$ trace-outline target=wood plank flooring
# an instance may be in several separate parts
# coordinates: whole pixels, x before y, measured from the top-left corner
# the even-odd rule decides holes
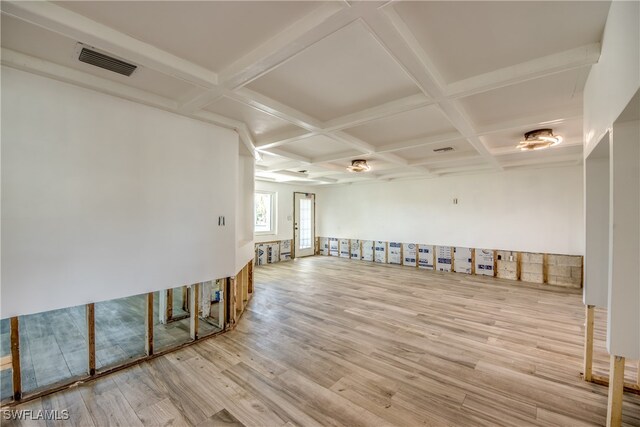
[[[515,426],[538,425],[605,425],[607,388],[581,381],[584,310],[579,291],[462,274],[435,272],[326,257],[313,257],[255,268],[255,293],[236,330],[74,388],[20,405],[16,409],[69,409],[71,419],[60,425],[93,426],[120,425],[156,425],[337,426],[502,425]],[[624,394],[623,424],[640,427],[640,395]],[[46,425],[42,422],[3,422],[3,425]]]

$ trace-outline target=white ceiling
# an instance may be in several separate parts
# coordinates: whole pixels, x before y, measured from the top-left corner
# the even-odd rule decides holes
[[[609,2],[586,1],[492,2],[368,2],[106,1],[22,2],[2,1],[2,63],[238,130],[244,145],[263,154],[255,167],[257,178],[313,184],[336,184],[367,180],[384,180],[579,164],[582,160],[582,92],[590,67],[597,62]],[[132,77],[124,77],[77,61],[78,41],[138,65]],[[556,147],[540,152],[519,152],[514,148],[524,132],[541,127],[551,127],[566,140]],[[367,159],[373,170],[365,174],[349,174],[345,168],[355,158]],[[438,153],[433,150],[452,146],[453,151]]]

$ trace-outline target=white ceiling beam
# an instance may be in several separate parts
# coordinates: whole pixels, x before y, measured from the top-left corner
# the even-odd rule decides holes
[[[531,158],[527,159],[504,162],[503,165],[505,167],[528,166],[538,165],[542,166],[549,165],[557,163],[571,163],[575,164],[575,162],[578,158],[582,158],[582,153],[574,153],[576,154],[571,154],[548,157],[542,159],[540,158]]]
[[[540,127],[552,127],[556,124],[577,120],[582,120],[582,108],[553,112],[548,112],[541,115],[522,117],[508,120],[493,124],[483,126],[476,128],[477,136],[482,136],[491,134],[511,131],[525,129],[532,129]],[[550,119],[554,116],[556,119]]]
[[[445,96],[457,98],[468,96],[523,82],[561,72],[592,65],[599,61],[601,47],[599,42],[568,50],[485,73],[448,84],[445,90]]]
[[[147,67],[205,88],[214,88],[218,82],[217,74],[200,66],[148,44],[70,10],[47,1],[2,1],[0,6],[3,12],[26,21],[105,51],[141,66]]]
[[[376,13],[368,14],[363,18],[372,31],[393,55],[394,59],[413,77],[426,95],[436,99],[441,109],[452,124],[487,161],[497,169],[501,169],[500,165],[481,140],[477,137],[471,121],[461,107],[456,101],[444,99],[445,82],[408,27],[393,8],[392,5],[382,8],[383,14]]]
[[[324,123],[323,130],[329,132],[354,127],[368,122],[418,108],[428,105],[433,104],[435,101],[428,98],[423,94],[412,95],[380,105],[334,119]]]
[[[346,26],[357,18],[346,2],[326,2],[322,5],[239,59],[220,72],[220,81],[226,87],[232,90],[243,86],[276,67],[320,40]]]
[[[413,160],[409,161],[409,166],[434,165],[438,165],[444,163],[451,163],[460,161],[464,161],[474,159],[482,160],[478,153],[472,152],[470,153],[458,154],[447,156],[446,154],[441,157],[439,156],[435,158],[433,157],[427,157]]]
[[[271,165],[264,165],[259,162],[256,163],[256,167],[260,166],[260,170],[266,172],[273,172],[279,170],[283,170],[295,168],[300,168],[302,164],[298,161],[288,160],[290,161],[281,162]]]
[[[492,164],[488,164],[473,166],[466,166],[456,167],[437,169],[432,170],[432,174],[438,176],[455,173],[462,172],[477,172],[496,171]]]
[[[274,148],[264,152],[266,152],[273,155],[291,160],[295,160],[304,164],[311,164],[311,159],[307,157],[287,152],[278,148]],[[262,149],[258,149],[258,151],[263,151]]]
[[[344,152],[335,153],[323,156],[314,157],[311,159],[313,164],[320,164],[324,163],[337,161],[354,158],[363,154],[360,150],[355,150],[342,151]]]
[[[377,152],[379,153],[392,152],[406,149],[440,144],[456,140],[464,139],[462,135],[456,131],[443,134],[426,137],[415,138],[413,139],[386,144],[378,147]]]
[[[256,147],[259,147],[263,149],[268,149],[298,141],[317,135],[317,133],[308,131],[303,129],[296,128],[274,136],[260,140],[256,142]]]
[[[227,94],[228,97],[263,112],[282,119],[312,132],[320,132],[323,124],[318,120],[308,115],[268,97],[246,88],[243,88]]]

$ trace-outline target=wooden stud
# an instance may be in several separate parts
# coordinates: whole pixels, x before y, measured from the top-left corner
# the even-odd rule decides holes
[[[437,250],[437,246],[433,245],[432,244],[433,258],[433,270],[436,271],[437,271],[437,256],[436,254]]]
[[[248,267],[246,264],[243,268],[243,272],[242,276],[243,278],[242,291],[243,303],[243,307],[245,306],[247,301],[248,301],[248,290],[249,284],[248,271]]]
[[[230,305],[229,320],[232,325],[235,325],[237,322],[237,281],[235,276],[230,278],[230,295],[229,293]]]
[[[167,289],[166,291],[165,316],[166,322],[168,322],[172,320],[173,314],[173,289]]]
[[[640,361],[639,359],[637,363],[636,380],[636,384],[639,388],[640,386]]]
[[[384,242],[385,246],[385,264],[388,264],[389,246],[389,242]]]
[[[199,293],[200,283],[197,283],[190,286],[190,290],[189,294],[190,296],[189,300],[190,322],[190,336],[192,340],[198,340],[198,334],[199,312],[198,308],[199,306]]]
[[[472,248],[471,251],[471,274],[474,275],[475,275],[475,248]]]
[[[592,381],[593,350],[594,322],[594,305],[587,305],[585,315],[586,320],[585,327],[584,356],[584,381]]]
[[[493,276],[496,277],[497,277],[497,251],[495,250],[493,250]]]
[[[184,285],[186,286],[182,286],[182,310],[186,312],[190,311],[189,310],[189,297],[188,286]]]
[[[86,305],[87,340],[88,344],[88,372],[90,376],[94,376],[96,372],[95,344],[95,308],[94,303],[90,303]]]
[[[151,292],[146,294],[145,315],[145,354],[148,356],[153,355],[153,328],[154,324],[153,319],[153,310],[154,306],[153,299],[153,292]]]
[[[249,294],[253,294],[254,290],[254,266],[252,262],[251,261],[248,265],[249,270],[249,275],[248,292]]]
[[[18,317],[11,317],[10,322],[10,342],[11,354],[12,376],[13,398],[16,402],[22,399],[20,353],[19,326]]]
[[[451,272],[455,272],[455,247],[451,247],[450,249],[451,261]]]
[[[548,270],[549,264],[548,266],[549,258],[549,257],[547,253],[544,253],[543,256],[543,283],[548,283]]]
[[[516,271],[517,276],[517,280],[521,280],[521,273],[522,267],[521,269],[522,259],[522,254],[521,252],[517,252],[516,254],[517,266],[517,273]]]
[[[621,426],[622,420],[622,406],[624,383],[624,376],[625,358],[620,356],[612,355],[610,357],[610,373],[608,398],[607,413],[607,418],[606,423],[607,427],[617,427]]]

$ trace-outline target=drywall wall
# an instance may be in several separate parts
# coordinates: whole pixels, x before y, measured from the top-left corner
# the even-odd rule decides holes
[[[611,354],[628,358],[632,360],[640,359],[640,117],[633,121],[616,122],[613,126],[611,152],[612,169],[610,179],[611,195],[609,238],[609,262],[607,338],[607,349]],[[640,108],[637,103],[629,108],[635,111],[635,115],[640,116]]]
[[[609,230],[603,230],[601,223],[594,223],[587,217],[587,244],[608,245],[608,251],[601,247],[600,257],[587,256],[585,260],[586,273],[585,302],[600,305],[606,300],[608,306],[607,337],[607,348],[610,353],[634,359],[640,358],[640,297],[638,240],[638,219],[640,215],[638,208],[638,146],[640,138],[637,122],[619,119],[620,115],[637,116],[632,120],[638,120],[638,92],[640,88],[640,3],[636,1],[612,1],[604,33],[599,61],[592,68],[586,82],[584,92],[584,117],[583,126],[585,138],[584,156],[588,159],[604,137],[608,139],[610,149],[609,168]],[[588,197],[602,197],[605,189],[595,187],[589,176],[585,176],[586,193]],[[606,285],[601,279],[604,271],[609,275]],[[587,163],[587,171],[593,170],[593,164]],[[606,290],[608,299],[603,298]],[[597,212],[592,212],[593,219]]]
[[[2,67],[2,130],[1,271],[2,318],[115,298],[234,275],[235,239],[236,187],[239,137],[233,131],[25,72]],[[218,226],[218,216],[226,216],[226,226]]]
[[[428,179],[365,183],[339,186],[318,187],[318,223],[320,236],[391,241],[437,245],[514,250],[519,251],[583,255],[584,246],[582,166],[514,171],[489,174],[447,177]],[[458,204],[453,203],[454,198],[458,198]]]
[[[317,193],[318,187],[269,182],[257,180],[255,182],[255,190],[276,192],[277,196],[277,228],[275,233],[267,234],[255,234],[255,242],[261,242],[285,240],[293,240],[293,209],[294,205],[293,192],[302,192]],[[316,196],[316,211],[320,202]],[[316,237],[320,236],[316,232]],[[316,214],[316,223],[318,216]]]
[[[253,240],[254,212],[254,158],[241,143],[238,165],[238,174],[236,198],[236,219],[236,251],[235,272],[239,271],[253,258],[255,253]]]
[[[584,283],[583,301],[585,305],[592,305],[603,308],[608,306],[609,256],[609,225],[610,203],[610,148],[609,133],[607,133],[585,160],[584,175],[585,199],[585,238]]]
[[[640,2],[634,1],[613,1],[611,5],[603,36],[601,55],[597,64],[592,67],[586,82],[584,90],[584,116],[583,125],[585,140],[585,158],[611,127],[640,86]]]

